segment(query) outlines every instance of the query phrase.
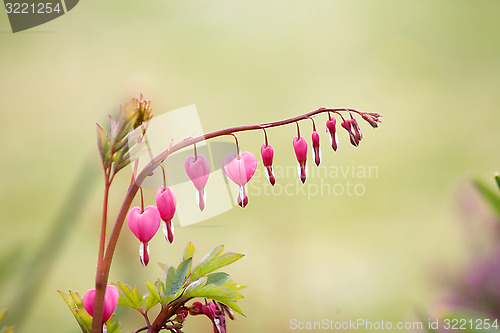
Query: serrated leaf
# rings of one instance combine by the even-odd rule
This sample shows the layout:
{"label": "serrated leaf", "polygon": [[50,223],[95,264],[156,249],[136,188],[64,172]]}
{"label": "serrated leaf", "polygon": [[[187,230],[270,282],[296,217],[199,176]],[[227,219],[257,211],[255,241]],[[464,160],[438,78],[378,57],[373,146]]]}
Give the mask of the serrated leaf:
{"label": "serrated leaf", "polygon": [[166,297],[177,293],[185,281],[188,275],[191,266],[192,258],[190,258],[185,260],[175,269],[171,266],[168,271],[165,286],[165,290],[164,290]]}
{"label": "serrated leaf", "polygon": [[223,248],[222,244],[221,246],[214,248],[208,255],[203,258],[193,271],[191,279],[195,280],[212,272],[218,269],[228,265],[238,260],[244,256],[243,254],[239,254],[230,252],[223,254],[222,255]]}
{"label": "serrated leaf", "polygon": [[220,297],[216,297],[218,298],[212,298],[212,299],[217,301],[226,305],[236,312],[237,313],[241,314],[242,316],[246,317],[245,315],[236,303],[237,302],[226,298]]}
{"label": "serrated leaf", "polygon": [[[139,293],[136,286],[133,290],[130,286],[129,286],[120,282],[118,282],[119,288],[122,292],[125,297],[129,300],[132,306],[128,305],[125,305],[135,309],[140,309],[142,306],[142,298],[139,294]],[[122,302],[127,303],[124,299]],[[119,301],[120,303],[120,298]]]}
{"label": "serrated leaf", "polygon": [[483,197],[490,205],[494,210],[498,218],[500,219],[500,196],[497,192],[492,190],[487,186],[483,183],[477,180],[476,179],[475,184],[476,186],[479,190]]}
{"label": "serrated leaf", "polygon": [[224,272],[216,272],[207,275],[207,284],[212,284],[220,286],[229,281],[230,279],[229,274],[228,274]]}
{"label": "serrated leaf", "polygon": [[183,257],[183,260],[185,260],[189,258],[192,258],[195,252],[195,248],[193,244],[190,241],[186,246]]}

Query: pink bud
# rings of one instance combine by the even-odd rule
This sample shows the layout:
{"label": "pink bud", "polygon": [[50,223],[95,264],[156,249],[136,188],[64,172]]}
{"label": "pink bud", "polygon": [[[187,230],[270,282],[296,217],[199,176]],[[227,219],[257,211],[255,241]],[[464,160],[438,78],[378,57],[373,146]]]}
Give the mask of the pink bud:
{"label": "pink bud", "polygon": [[197,194],[196,198],[200,211],[204,210],[206,203],[206,194],[204,188],[208,180],[210,172],[210,164],[206,157],[201,154],[198,154],[196,159],[194,156],[190,156],[186,159],[184,164],[185,170],[188,176],[191,180],[197,190]]}
{"label": "pink bud", "polygon": [[359,143],[359,141],[355,135],[353,133],[351,127],[351,120],[349,119],[345,119],[341,124],[342,127],[348,131],[350,138],[350,143],[356,147],[357,147]]}
{"label": "pink bud", "polygon": [[[106,287],[103,308],[103,317],[102,319],[103,323],[107,322],[112,315],[117,305],[119,297],[119,293],[116,287],[112,285],[107,285]],[[82,301],[83,302],[83,306],[88,313],[93,317],[96,289],[89,289],[85,294]]]}
{"label": "pink bud", "polygon": [[161,217],[161,218],[165,223],[162,224],[162,229],[165,236],[169,243],[173,243],[173,226],[172,219],[175,213],[177,200],[174,192],[169,186],[165,189],[162,185],[157,191],[156,196],[156,204]]}
{"label": "pink bud", "polygon": [[378,116],[374,116],[372,117],[370,113],[366,114],[367,113],[362,113],[362,118],[370,124],[373,128],[377,128],[378,126],[378,122],[380,122],[380,120],[378,120],[378,117],[381,115],[375,114]]}
{"label": "pink bud", "polygon": [[269,182],[273,187],[275,183],[275,178],[274,176],[272,167],[273,159],[274,152],[272,146],[270,145],[263,144],[261,147],[261,154],[263,163],[265,167],[266,176]]}
{"label": "pink bud", "polygon": [[233,153],[227,154],[223,159],[223,167],[224,171],[229,178],[238,185],[240,186],[239,197],[237,201],[241,207],[245,207],[248,203],[248,199],[247,195],[245,191],[245,184],[249,181],[256,171],[257,165],[256,157],[250,152],[243,152],[239,156]]}
{"label": "pink bud", "polygon": [[298,137],[294,137],[293,142],[293,146],[298,162],[298,169],[297,167],[299,177],[303,184],[304,183],[305,183],[307,176],[307,143],[304,137],[300,136],[300,138]]}
{"label": "pink bud", "polygon": [[338,136],[336,130],[336,120],[334,117],[327,120],[326,125],[327,129],[329,132],[330,136],[330,140],[332,148],[336,151],[338,147]]}
{"label": "pink bud", "polygon": [[142,212],[141,208],[136,206],[129,211],[127,215],[127,224],[132,232],[139,240],[141,242],[139,251],[141,262],[145,267],[149,262],[149,248],[148,243],[156,233],[161,223],[161,218],[157,208],[153,206],[149,206],[145,208],[144,212]]}
{"label": "pink bud", "polygon": [[358,143],[360,142],[363,137],[359,126],[356,120],[357,119],[352,118],[351,121],[352,127],[354,134],[357,139]]}
{"label": "pink bud", "polygon": [[319,138],[319,134],[314,130],[312,134],[313,158],[315,162],[316,165],[319,166],[321,161],[321,154]]}

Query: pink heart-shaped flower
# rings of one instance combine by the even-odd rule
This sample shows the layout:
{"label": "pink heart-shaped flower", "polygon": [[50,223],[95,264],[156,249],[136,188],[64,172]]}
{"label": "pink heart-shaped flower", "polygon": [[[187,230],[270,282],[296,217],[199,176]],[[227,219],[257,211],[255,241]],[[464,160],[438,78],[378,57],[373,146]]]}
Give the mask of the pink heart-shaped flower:
{"label": "pink heart-shaped flower", "polygon": [[198,154],[196,160],[194,156],[188,156],[184,164],[185,170],[188,176],[191,180],[196,188],[199,190],[204,188],[208,180],[210,172],[210,164],[207,158],[203,154]]}
{"label": "pink heart-shaped flower", "polygon": [[136,206],[129,211],[127,215],[127,223],[129,227],[132,232],[140,241],[145,243],[149,242],[156,233],[159,228],[161,221],[160,213],[157,208],[153,206],[149,206],[145,208],[144,212],[142,212],[141,208]]}
{"label": "pink heart-shaped flower", "polygon": [[[112,285],[107,285],[105,293],[103,308],[103,322],[106,323],[113,313],[117,305],[119,297],[119,293],[116,287]],[[92,317],[93,315],[96,289],[89,289],[85,294],[82,301],[85,309]]]}
{"label": "pink heart-shaped flower", "polygon": [[257,161],[255,155],[250,152],[242,152],[239,157],[233,153],[228,154],[224,157],[223,162],[223,168],[227,176],[234,182],[238,185],[243,186],[249,181],[254,174],[256,170],[257,166]]}

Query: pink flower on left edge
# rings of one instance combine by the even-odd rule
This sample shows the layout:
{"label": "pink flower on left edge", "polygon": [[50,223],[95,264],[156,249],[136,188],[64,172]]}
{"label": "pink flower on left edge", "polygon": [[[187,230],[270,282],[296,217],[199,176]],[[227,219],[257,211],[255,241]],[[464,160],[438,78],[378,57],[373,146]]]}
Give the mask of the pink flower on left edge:
{"label": "pink flower on left edge", "polygon": [[245,186],[247,182],[251,179],[255,172],[257,167],[257,161],[255,155],[250,152],[242,152],[239,156],[233,153],[227,154],[223,159],[223,167],[224,171],[229,178],[240,187],[239,194],[237,199],[238,205],[244,208],[248,203],[248,197],[245,190]]}
{"label": "pink flower on left edge", "polygon": [[161,218],[165,223],[162,224],[162,230],[165,236],[169,243],[173,242],[174,231],[174,227],[172,221],[171,221],[175,213],[177,200],[174,191],[169,187],[165,188],[162,186],[158,188],[156,195],[156,204],[161,217]]}
{"label": "pink flower on left edge", "polygon": [[[103,323],[107,322],[112,315],[117,305],[119,297],[119,293],[116,287],[112,285],[107,285],[106,287],[103,308]],[[96,289],[89,289],[85,294],[82,301],[83,302],[83,306],[88,313],[93,317]]]}
{"label": "pink flower on left edge", "polygon": [[161,223],[161,219],[160,214],[157,208],[153,206],[149,206],[145,208],[144,213],[141,208],[136,206],[131,209],[130,210],[127,215],[127,224],[134,235],[138,238],[141,243],[139,249],[140,259],[143,266],[147,266],[149,262],[149,247],[148,243],[156,233]]}
{"label": "pink flower on left edge", "polygon": [[185,170],[188,176],[191,180],[197,190],[196,198],[200,211],[204,210],[206,203],[206,194],[204,189],[208,180],[210,172],[210,164],[208,160],[205,156],[201,154],[197,154],[197,157],[192,156],[188,156],[184,164]]}

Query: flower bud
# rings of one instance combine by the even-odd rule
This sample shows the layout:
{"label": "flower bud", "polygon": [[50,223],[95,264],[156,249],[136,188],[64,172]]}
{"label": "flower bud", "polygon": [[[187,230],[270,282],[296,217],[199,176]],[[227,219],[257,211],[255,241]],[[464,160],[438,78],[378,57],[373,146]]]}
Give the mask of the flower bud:
{"label": "flower bud", "polygon": [[351,121],[352,127],[354,134],[357,139],[358,143],[360,142],[363,137],[359,126],[356,120],[357,119],[352,118]]}
{"label": "flower bud", "polygon": [[328,119],[326,123],[327,130],[329,131],[331,145],[334,151],[336,151],[338,147],[338,136],[336,130],[336,120],[333,116],[333,118]]}
{"label": "flower bud", "polygon": [[312,134],[313,158],[315,162],[316,165],[319,166],[321,161],[321,154],[319,138],[319,134],[314,130]]}
{"label": "flower bud", "polygon": [[134,235],[138,238],[141,243],[139,249],[140,259],[143,266],[147,266],[149,262],[149,247],[148,243],[156,233],[161,223],[161,218],[157,208],[153,206],[149,206],[142,212],[141,208],[136,206],[129,211],[127,215],[127,224]]}
{"label": "flower bud", "polygon": [[300,137],[296,136],[293,140],[293,147],[298,161],[298,165],[297,168],[299,177],[303,184],[304,183],[305,183],[307,176],[307,143],[304,137],[300,136]]}
{"label": "flower bud", "polygon": [[266,176],[270,184],[273,186],[275,185],[275,178],[274,176],[272,167],[273,159],[274,152],[272,146],[268,144],[263,144],[261,147],[261,154],[263,163],[265,167],[265,170]]}
{"label": "flower bud", "polygon": [[348,131],[350,138],[350,143],[356,147],[357,147],[359,143],[359,141],[352,131],[351,127],[352,125],[351,120],[349,119],[345,119],[341,124],[342,127]]}
{"label": "flower bud", "polygon": [[162,186],[158,188],[156,195],[156,204],[161,217],[164,222],[162,225],[162,230],[167,240],[171,243],[173,242],[173,235],[174,229],[172,221],[171,221],[175,213],[177,200],[174,191],[169,187],[165,188]]}

